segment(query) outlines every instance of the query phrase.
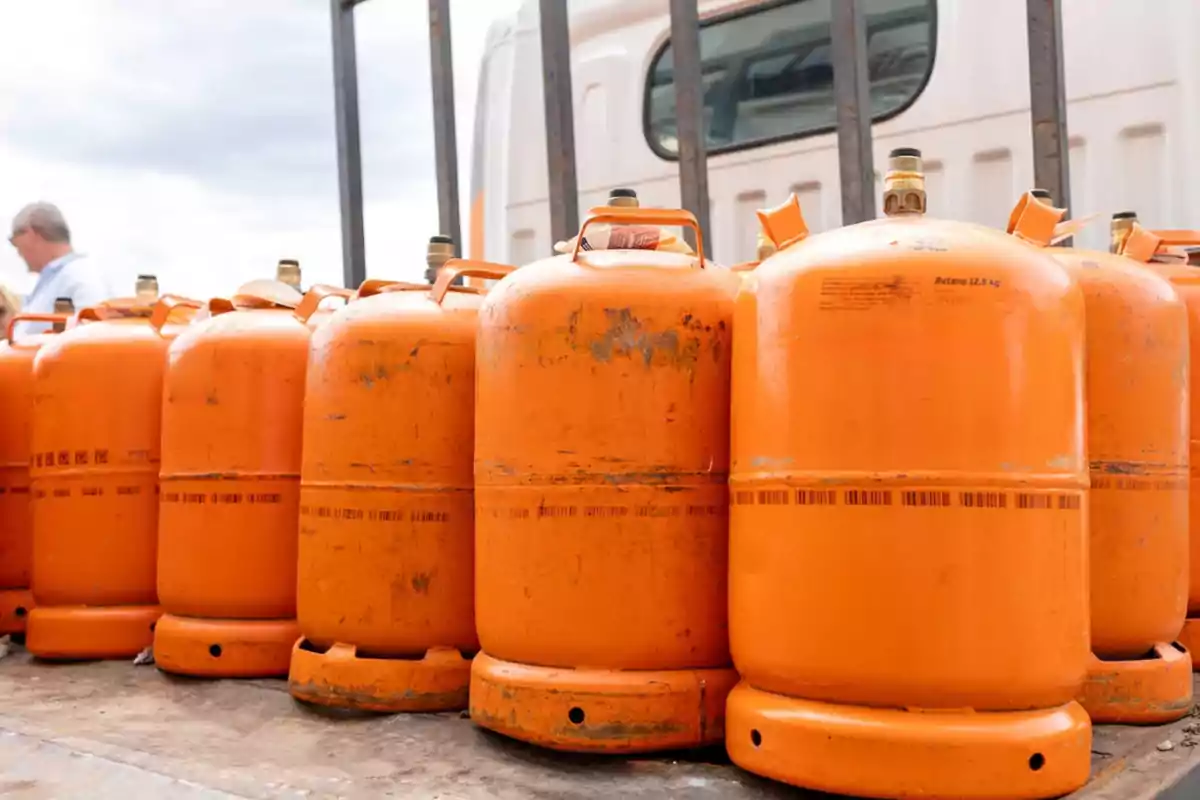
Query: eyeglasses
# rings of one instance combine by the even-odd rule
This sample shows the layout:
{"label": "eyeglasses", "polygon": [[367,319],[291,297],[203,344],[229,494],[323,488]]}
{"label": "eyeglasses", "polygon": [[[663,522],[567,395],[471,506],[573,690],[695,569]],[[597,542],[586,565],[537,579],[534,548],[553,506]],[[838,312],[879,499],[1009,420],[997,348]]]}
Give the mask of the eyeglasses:
{"label": "eyeglasses", "polygon": [[21,227],[14,230],[9,238],[9,243],[15,245],[16,238],[28,231],[28,227]]}

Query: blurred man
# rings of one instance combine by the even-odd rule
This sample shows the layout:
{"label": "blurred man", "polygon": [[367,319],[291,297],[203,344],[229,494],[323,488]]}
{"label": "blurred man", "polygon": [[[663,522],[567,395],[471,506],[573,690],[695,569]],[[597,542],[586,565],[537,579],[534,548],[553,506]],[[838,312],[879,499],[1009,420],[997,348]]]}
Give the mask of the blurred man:
{"label": "blurred man", "polygon": [[[23,304],[22,311],[26,313],[53,313],[56,298],[70,298],[76,311],[96,304],[111,297],[102,272],[91,261],[72,249],[69,228],[60,210],[46,201],[28,204],[13,218],[10,241],[31,271],[38,275],[36,285]],[[47,324],[21,322],[16,329],[19,336],[47,329]]]}

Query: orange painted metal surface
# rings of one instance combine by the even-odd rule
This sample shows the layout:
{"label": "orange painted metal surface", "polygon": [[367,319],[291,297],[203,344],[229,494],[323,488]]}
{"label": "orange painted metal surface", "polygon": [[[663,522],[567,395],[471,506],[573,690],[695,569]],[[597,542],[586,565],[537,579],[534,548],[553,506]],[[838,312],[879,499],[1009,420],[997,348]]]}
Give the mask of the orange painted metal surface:
{"label": "orange painted metal surface", "polygon": [[232,620],[190,617],[165,612],[160,618],[155,629],[153,642],[155,662],[161,670],[171,673],[203,678],[244,678],[280,676],[286,672],[287,653],[298,635],[298,629],[293,619]]}
{"label": "orange painted metal surface", "polygon": [[1190,654],[1172,645],[1183,625],[1188,605],[1189,520],[1189,325],[1187,308],[1167,279],[1131,259],[1103,252],[1054,247],[1047,250],[1077,282],[1084,295],[1086,314],[1086,382],[1090,473],[1089,544],[1092,662],[1080,698],[1094,722],[1159,724],[1190,713],[1192,698]]}
{"label": "orange painted metal surface", "polygon": [[1177,638],[1177,642],[1186,648],[1189,654],[1200,652],[1200,618],[1194,617],[1189,615],[1184,624],[1183,628]]}
{"label": "orange painted metal surface", "polygon": [[16,341],[13,334],[16,324],[23,321],[51,322],[64,327],[70,317],[64,314],[17,314],[9,320],[5,341],[0,344],[0,417],[4,422],[4,435],[0,437],[0,635],[25,632],[28,614],[34,605],[30,588],[33,536],[30,485],[31,434],[33,410],[33,360],[40,347],[56,332],[31,335]]}
{"label": "orange painted metal surface", "polygon": [[[1173,256],[1172,248],[1192,244],[1200,244],[1200,232],[1191,240],[1180,231],[1151,232],[1134,222],[1130,233],[1118,240],[1116,246],[1120,253],[1144,265],[1169,281],[1187,308],[1189,327],[1190,375],[1200,375],[1200,270]],[[1200,648],[1200,392],[1192,391],[1190,399],[1189,434],[1189,562],[1187,619],[1178,639],[1193,654]]]}
{"label": "orange painted metal surface", "polygon": [[295,621],[297,531],[302,409],[310,330],[307,321],[324,296],[350,294],[345,290],[314,286],[297,309],[284,304],[290,295],[265,287],[262,294],[210,300],[211,317],[190,327],[171,345],[162,399],[163,451],[158,563],[158,590],[165,614],[154,635],[155,662],[165,671],[198,676],[250,677],[286,674],[291,648],[299,634]]}
{"label": "orange painted metal surface", "polygon": [[[794,783],[797,775],[804,775],[806,787],[841,787],[852,781],[857,797],[957,800],[1006,800],[1063,796],[1087,781],[1091,732],[1087,713],[1076,703],[1045,711],[1011,711],[1003,714],[927,713],[899,708],[873,708],[816,701],[778,702],[777,696],[754,690],[745,681],[731,692],[727,708],[728,750],[735,765],[781,782]],[[942,788],[950,783],[957,787],[949,793]]]}
{"label": "orange painted metal surface", "polygon": [[500,279],[512,268],[453,259],[441,270],[436,286],[367,280],[355,299],[313,335],[307,376],[301,480],[297,609],[302,636],[291,657],[290,690],[296,698],[321,704],[384,711],[430,711],[466,708],[471,658],[478,649],[474,617],[474,517],[473,470],[476,332],[481,292],[449,285],[458,276]]}
{"label": "orange painted metal surface", "polygon": [[[1090,724],[1076,702],[1089,657],[1083,294],[1052,258],[998,231],[904,212],[814,236],[779,251],[747,276],[735,311],[730,498],[730,634],[733,659],[743,679],[728,705],[726,746],[734,762],[752,771],[804,787],[853,795],[1030,798],[1056,796],[1084,784],[1089,770]],[[1033,207],[1018,219],[1016,234],[1031,237],[1054,227],[1047,209]],[[923,179],[905,175],[910,205],[924,208]]]}
{"label": "orange painted metal surface", "polygon": [[152,626],[159,613],[155,588],[161,395],[167,344],[182,326],[173,323],[160,332],[150,325],[151,308],[131,302],[112,302],[80,312],[78,325],[44,343],[34,360],[34,407],[32,433],[32,500],[34,535],[32,585],[36,606],[29,616],[27,646],[33,654],[47,659],[130,658],[150,643]]}
{"label": "orange painted metal surface", "polygon": [[[477,361],[476,453],[476,621],[483,652],[472,666],[471,715],[478,725],[553,749],[632,752],[716,742],[724,731],[719,699],[734,678],[729,667],[726,601],[728,410],[732,296],[726,281],[706,268],[702,256],[639,250],[579,251],[582,229],[573,254],[550,258],[519,269],[496,285],[481,306]],[[697,225],[686,211],[593,208],[585,225]],[[664,674],[669,674],[672,692],[663,692]]]}
{"label": "orange painted metal surface", "polygon": [[701,743],[719,742],[725,730],[726,697],[738,682],[734,670],[707,669],[623,670],[581,667],[562,671],[500,660],[481,652],[474,660],[470,697],[473,719],[479,724],[510,736],[560,751],[624,753],[692,748]]}
{"label": "orange painted metal surface", "polygon": [[1193,698],[1192,659],[1189,651],[1179,642],[1155,644],[1148,653],[1140,653],[1138,659],[1121,661],[1094,659],[1079,700],[1095,723],[1158,725],[1181,719],[1191,712]]}

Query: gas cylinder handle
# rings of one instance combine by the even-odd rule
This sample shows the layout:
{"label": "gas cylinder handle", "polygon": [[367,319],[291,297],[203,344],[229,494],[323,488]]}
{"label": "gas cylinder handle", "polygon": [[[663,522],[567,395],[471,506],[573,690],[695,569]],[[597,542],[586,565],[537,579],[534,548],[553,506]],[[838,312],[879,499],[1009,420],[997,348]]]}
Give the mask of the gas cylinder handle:
{"label": "gas cylinder handle", "polygon": [[231,298],[215,297],[206,302],[210,315],[214,316],[235,311],[237,307]]}
{"label": "gas cylinder handle", "polygon": [[1067,209],[1060,209],[1040,200],[1030,192],[1026,192],[1020,198],[1010,215],[1006,232],[1027,242],[1044,247],[1050,245],[1055,238],[1056,229]]}
{"label": "gas cylinder handle", "polygon": [[592,208],[581,226],[574,245],[571,261],[577,262],[587,227],[592,224],[670,226],[690,227],[694,231],[696,239],[696,256],[699,268],[703,269],[705,265],[702,234],[696,219],[692,213],[681,209],[656,209],[652,208],[600,206]]}
{"label": "gas cylinder handle", "polygon": [[[18,322],[68,323],[71,317],[66,314],[40,313],[19,313],[11,317],[7,325],[6,334],[6,338],[10,345],[14,344],[14,335],[15,327]],[[58,331],[50,331],[56,333]]]}
{"label": "gas cylinder handle", "polygon": [[1195,247],[1200,246],[1200,231],[1192,230],[1154,230],[1150,231],[1161,240],[1161,246]]}
{"label": "gas cylinder handle", "polygon": [[207,304],[211,315],[217,315],[242,310],[283,310],[294,311],[293,306],[280,304],[268,298],[253,294],[236,294],[229,297],[215,297],[210,299]]}
{"label": "gas cylinder handle", "polygon": [[78,324],[111,320],[138,318],[149,319],[153,306],[138,306],[130,304],[122,304],[124,299],[114,299],[116,300],[105,301],[95,306],[86,307],[79,312],[76,319]]}
{"label": "gas cylinder handle", "polygon": [[97,306],[89,306],[80,310],[76,316],[76,324],[98,322],[113,319],[129,318],[132,314],[122,313],[122,309],[118,309],[101,304]]}
{"label": "gas cylinder handle", "polygon": [[1135,222],[1130,231],[1121,243],[1119,254],[1143,263],[1149,263],[1164,244],[1164,240],[1156,232],[1148,230]]}
{"label": "gas cylinder handle", "polygon": [[205,306],[202,301],[171,294],[160,296],[153,308],[150,319],[150,325],[159,334],[168,321],[173,310],[177,308],[190,308],[198,310]]}
{"label": "gas cylinder handle", "polygon": [[453,280],[460,276],[500,279],[513,272],[516,268],[512,266],[470,259],[449,259],[439,270],[436,281],[430,291],[429,297],[434,303],[442,304]]}
{"label": "gas cylinder handle", "polygon": [[[1078,218],[1059,222],[1055,225],[1050,240],[1045,242],[1034,241],[1028,236],[1019,237],[1036,244],[1044,246],[1055,246],[1079,233],[1099,217],[1099,212]],[[1034,189],[1030,191],[1020,200],[1010,216],[1007,232],[1012,235],[1019,222],[1018,216],[1024,212],[1024,202],[1035,201],[1047,206],[1054,208],[1049,201],[1049,193]],[[1066,214],[1066,209],[1062,209],[1062,214]]]}
{"label": "gas cylinder handle", "polygon": [[293,313],[302,322],[306,323],[317,310],[324,300],[331,297],[339,297],[348,302],[355,293],[349,289],[322,284],[315,284],[309,289]]}
{"label": "gas cylinder handle", "polygon": [[429,288],[428,284],[378,279],[368,279],[361,284],[355,296],[360,299],[378,294],[395,291],[425,290]]}
{"label": "gas cylinder handle", "polygon": [[756,210],[756,216],[759,222],[761,232],[774,246],[775,250],[782,250],[807,238],[809,233],[796,193],[792,192],[782,204],[773,208]]}

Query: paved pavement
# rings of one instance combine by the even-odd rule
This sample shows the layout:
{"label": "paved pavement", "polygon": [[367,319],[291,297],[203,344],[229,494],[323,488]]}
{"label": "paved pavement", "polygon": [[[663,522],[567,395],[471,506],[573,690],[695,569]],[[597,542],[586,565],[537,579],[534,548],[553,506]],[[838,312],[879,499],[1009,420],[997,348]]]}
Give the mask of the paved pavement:
{"label": "paved pavement", "polygon": [[[211,800],[235,798],[518,798],[524,799],[575,798],[790,799],[828,797],[760,780],[731,766],[721,750],[656,758],[591,758],[549,753],[481,731],[459,714],[377,716],[318,713],[291,700],[282,681],[200,681],[168,677],[152,667],[113,662],[67,665],[38,664],[18,650],[0,661],[0,798],[24,800],[83,798],[90,800]],[[1200,717],[1161,728],[1141,729],[1112,726],[1096,729],[1092,783],[1071,800],[1150,800],[1200,763]]]}

